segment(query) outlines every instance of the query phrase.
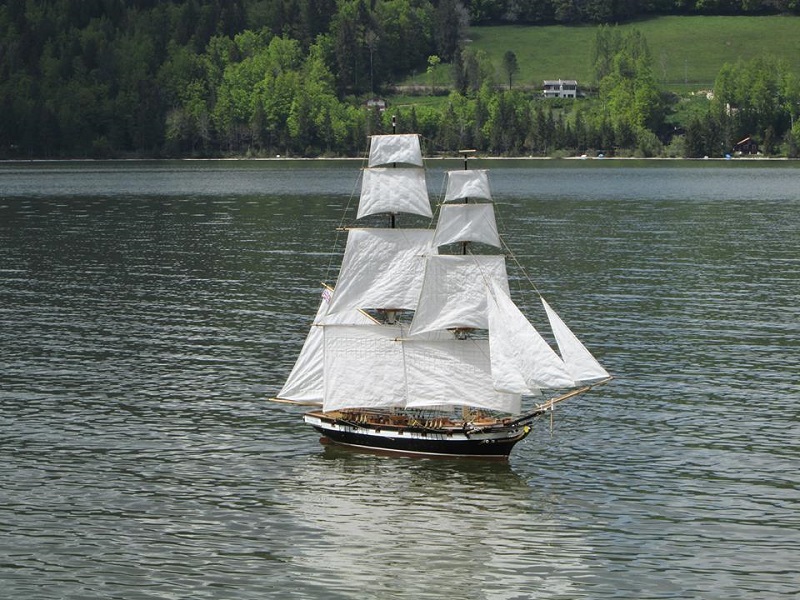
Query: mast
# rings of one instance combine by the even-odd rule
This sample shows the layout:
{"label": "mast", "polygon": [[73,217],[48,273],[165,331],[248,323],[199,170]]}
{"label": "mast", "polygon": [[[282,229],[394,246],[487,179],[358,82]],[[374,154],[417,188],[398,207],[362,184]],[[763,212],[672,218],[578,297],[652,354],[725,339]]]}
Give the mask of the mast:
{"label": "mast", "polygon": [[[474,153],[476,150],[469,150],[463,149],[458,152],[463,155],[464,167],[464,171],[468,171],[468,157],[470,153]],[[466,255],[468,247],[469,241],[461,241],[462,247],[462,255]],[[464,199],[464,204],[469,203],[469,197]]]}
{"label": "mast", "polygon": [[[383,311],[384,313],[384,319],[387,324],[394,325],[397,319],[397,310],[390,308]],[[390,229],[395,229],[397,225],[396,220],[397,212],[389,212],[389,225]],[[396,135],[397,123],[396,115],[392,115],[392,135]],[[397,167],[397,163],[393,163],[391,168],[396,169]]]}
{"label": "mast", "polygon": [[[463,156],[464,171],[468,171],[468,157],[476,152],[474,149],[463,149],[458,152]],[[455,332],[457,336],[466,338],[471,333],[472,329],[470,328],[465,328],[461,329],[457,329]],[[470,242],[469,239],[461,242],[461,254],[467,256]],[[469,204],[469,197],[465,197],[463,200],[463,204]],[[466,407],[463,408],[466,412]]]}
{"label": "mast", "polygon": [[[459,150],[463,157],[464,167],[464,171],[468,171],[468,156],[470,152],[474,152],[474,150]],[[466,406],[462,406],[462,419],[466,421],[469,416],[469,407],[465,405]],[[468,251],[468,247],[469,241],[463,241],[461,244],[462,255],[466,255]],[[457,331],[455,335],[466,337],[469,335],[470,330],[463,329]],[[465,205],[470,201],[468,197],[464,199]]]}
{"label": "mast", "polygon": [[[390,224],[390,228],[396,228],[396,212],[389,212]],[[392,115],[392,135],[396,135],[396,127],[397,123],[396,119],[396,115]],[[392,168],[396,169],[398,167],[396,162],[392,164]]]}

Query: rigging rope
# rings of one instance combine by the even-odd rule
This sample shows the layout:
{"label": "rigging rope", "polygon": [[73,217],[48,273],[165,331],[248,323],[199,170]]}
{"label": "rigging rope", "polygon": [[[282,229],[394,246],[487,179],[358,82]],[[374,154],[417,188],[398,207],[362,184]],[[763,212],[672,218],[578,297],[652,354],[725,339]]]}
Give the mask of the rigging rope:
{"label": "rigging rope", "polygon": [[347,231],[346,223],[348,219],[348,215],[352,209],[354,199],[360,196],[359,191],[364,169],[368,166],[369,150],[368,146],[366,152],[362,160],[361,175],[356,178],[345,208],[341,216],[338,227],[335,230],[335,238],[329,256],[329,260],[325,275],[325,282],[332,280],[331,274],[335,264],[340,264],[337,259],[341,258],[336,249],[340,246],[340,234]]}

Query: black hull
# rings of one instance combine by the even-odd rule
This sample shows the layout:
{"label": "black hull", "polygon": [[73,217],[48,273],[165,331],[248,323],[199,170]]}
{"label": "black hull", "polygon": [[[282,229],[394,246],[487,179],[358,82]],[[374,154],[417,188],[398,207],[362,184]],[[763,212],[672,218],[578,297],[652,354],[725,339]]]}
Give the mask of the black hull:
{"label": "black hull", "polygon": [[364,425],[325,417],[319,413],[306,415],[305,420],[324,436],[321,442],[335,444],[384,453],[427,456],[488,458],[503,459],[507,458],[515,445],[527,436],[530,430],[529,423],[516,423],[508,425],[498,425],[481,430],[466,431],[460,428],[426,429]]}
{"label": "black hull", "polygon": [[346,432],[334,432],[318,427],[314,427],[332,443],[354,447],[405,454],[498,458],[507,458],[515,444],[521,440],[523,436],[516,439],[499,441],[472,440],[462,441],[420,440],[411,439],[403,440],[396,438],[381,438],[369,435]]}

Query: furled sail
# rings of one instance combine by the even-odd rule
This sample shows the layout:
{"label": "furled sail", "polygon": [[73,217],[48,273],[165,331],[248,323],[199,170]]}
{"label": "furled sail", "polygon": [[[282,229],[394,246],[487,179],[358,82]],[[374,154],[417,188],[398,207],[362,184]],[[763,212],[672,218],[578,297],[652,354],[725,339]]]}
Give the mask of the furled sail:
{"label": "furled sail", "polygon": [[500,237],[498,232],[493,207],[490,203],[482,204],[446,204],[441,207],[433,243],[436,246],[459,242],[482,242],[497,247],[501,247]]}
{"label": "furled sail", "polygon": [[456,328],[487,328],[487,290],[493,281],[508,294],[508,282],[504,257],[500,255],[431,255],[426,258],[425,274],[418,305],[410,329],[411,336],[425,332]]}
{"label": "furled sail", "polygon": [[609,374],[586,348],[545,300],[541,298],[562,357],[569,373],[577,381],[583,383],[590,383],[609,378]]}
{"label": "furled sail", "polygon": [[341,269],[329,311],[329,315],[355,308],[399,309],[416,309],[425,269],[425,257],[437,251],[432,245],[433,231],[426,229],[389,229],[372,228],[368,229],[350,229]]}
{"label": "furled sail", "polygon": [[492,371],[496,389],[514,393],[529,393],[538,394],[541,388],[555,389],[574,386],[575,382],[564,363],[541,336],[513,302],[506,291],[494,284],[488,296],[489,343],[491,356]]}
{"label": "furled sail", "polygon": [[[321,325],[328,312],[331,291],[327,288],[323,291],[321,301],[315,318],[298,357],[283,387],[277,397],[284,400],[290,400],[300,402],[323,402],[323,329]],[[372,319],[357,310],[343,311],[337,315],[330,317],[332,323],[343,324],[360,324],[364,325],[373,323]]]}
{"label": "furled sail", "polygon": [[365,169],[363,173],[362,186],[357,218],[380,213],[409,213],[432,217],[432,212],[425,177],[424,170],[420,168],[405,168],[401,169],[387,168]]}
{"label": "furled sail", "polygon": [[444,202],[450,202],[456,200],[462,200],[467,198],[476,199],[492,199],[488,178],[488,174],[486,170],[459,170],[459,171],[448,171],[447,185]]}
{"label": "furled sail", "polygon": [[373,167],[398,163],[423,166],[422,154],[418,134],[390,134],[371,136],[370,152],[368,166]]}

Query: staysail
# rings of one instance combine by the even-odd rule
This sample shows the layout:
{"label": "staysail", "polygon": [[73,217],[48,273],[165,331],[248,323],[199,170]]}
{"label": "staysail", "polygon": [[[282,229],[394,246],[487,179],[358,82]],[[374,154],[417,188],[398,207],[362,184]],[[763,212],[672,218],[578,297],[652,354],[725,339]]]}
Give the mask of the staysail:
{"label": "staysail", "polygon": [[575,383],[564,363],[513,302],[506,291],[494,285],[488,295],[489,341],[492,359],[492,371],[495,378],[495,388],[509,392],[538,394],[540,389],[553,389],[573,387]]}
{"label": "staysail", "polygon": [[563,360],[572,378],[581,383],[591,383],[609,378],[610,374],[606,371],[545,300],[540,298],[544,307]]}

